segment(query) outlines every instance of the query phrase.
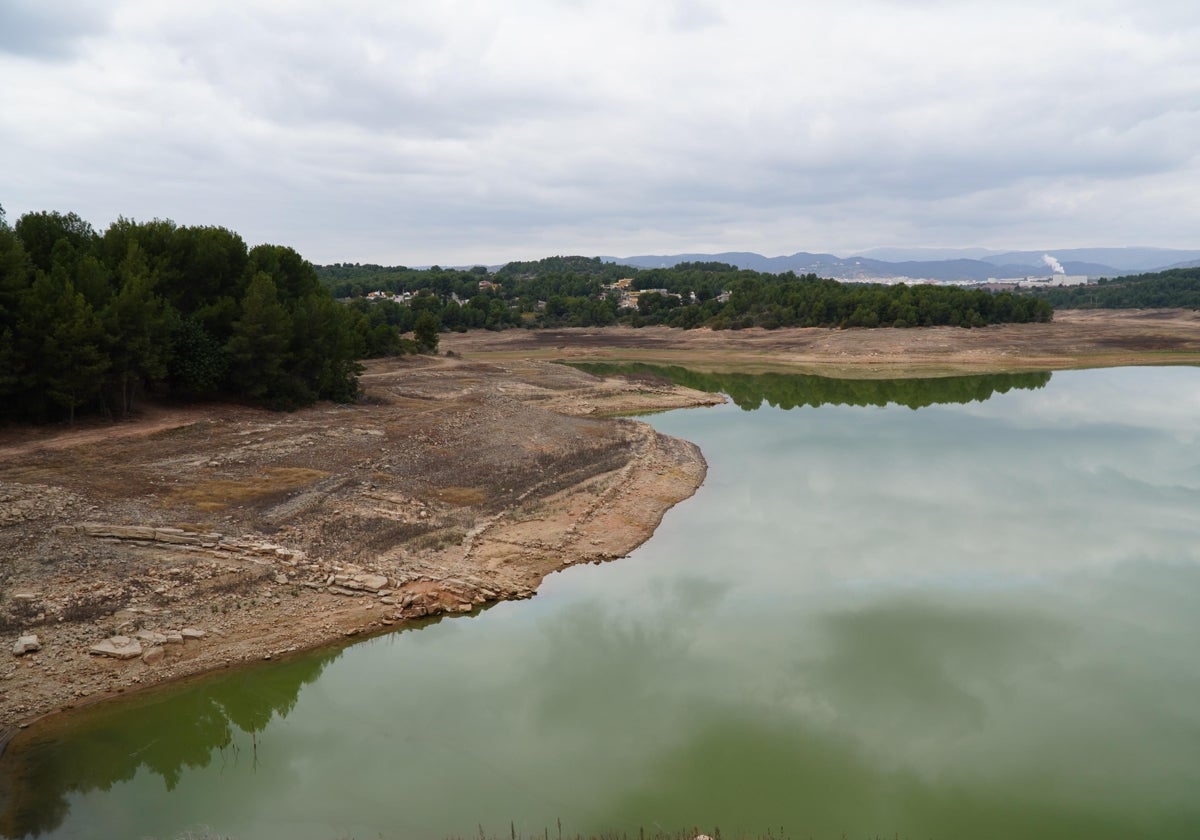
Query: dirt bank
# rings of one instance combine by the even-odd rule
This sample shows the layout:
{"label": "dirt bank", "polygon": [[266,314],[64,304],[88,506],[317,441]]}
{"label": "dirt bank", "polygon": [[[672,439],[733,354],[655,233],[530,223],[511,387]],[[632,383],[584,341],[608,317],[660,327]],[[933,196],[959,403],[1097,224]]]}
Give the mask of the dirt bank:
{"label": "dirt bank", "polygon": [[[603,418],[606,414],[713,403],[714,396],[668,386],[595,379],[563,366],[537,362],[482,364],[442,357],[374,363],[362,380],[368,397],[358,406],[325,405],[287,415],[225,405],[149,410],[131,421],[66,428],[0,431],[0,619],[9,648],[23,634],[36,634],[42,649],[19,657],[5,650],[0,668],[0,727],[16,725],[51,711],[235,663],[274,657],[430,615],[468,611],[491,601],[530,596],[544,575],[564,566],[622,556],[648,538],[667,509],[696,491],[706,467],[696,446],[657,434],[646,423]],[[131,639],[128,659],[88,653],[92,646],[117,634]]]}
{"label": "dirt bank", "polygon": [[685,365],[695,369],[755,372],[785,368],[794,372],[869,378],[1061,369],[1146,364],[1200,364],[1200,312],[1188,310],[1083,310],[1058,312],[1053,323],[991,326],[979,329],[948,327],[913,329],[750,329],[738,331],[676,330],[663,327],[481,332],[445,336],[444,345],[472,359],[553,358],[581,360],[630,360]]}

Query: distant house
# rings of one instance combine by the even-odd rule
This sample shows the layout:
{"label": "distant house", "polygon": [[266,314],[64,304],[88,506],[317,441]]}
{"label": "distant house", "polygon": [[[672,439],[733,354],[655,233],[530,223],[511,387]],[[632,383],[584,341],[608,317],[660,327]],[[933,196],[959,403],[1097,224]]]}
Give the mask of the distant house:
{"label": "distant house", "polygon": [[368,292],[365,297],[369,300],[375,302],[385,300],[392,301],[398,303],[406,303],[413,298],[413,294],[410,292],[394,293],[379,290]]}
{"label": "distant house", "polygon": [[664,288],[653,288],[655,289],[635,290],[623,289],[619,299],[618,307],[622,309],[637,309],[640,296],[650,294],[657,294],[664,297],[682,300],[682,295],[670,291]]}

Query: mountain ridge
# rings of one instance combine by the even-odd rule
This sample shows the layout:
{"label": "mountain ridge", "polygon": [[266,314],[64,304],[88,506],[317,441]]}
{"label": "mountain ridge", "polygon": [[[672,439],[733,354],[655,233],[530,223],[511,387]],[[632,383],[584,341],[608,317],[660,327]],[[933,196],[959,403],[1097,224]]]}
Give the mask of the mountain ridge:
{"label": "mountain ridge", "polygon": [[[683,262],[726,262],[739,268],[772,273],[794,272],[851,280],[906,278],[917,280],[966,281],[981,282],[989,279],[1047,275],[1052,271],[1042,255],[1054,256],[1067,274],[1110,277],[1159,271],[1200,260],[1200,250],[1145,248],[1111,248],[1047,249],[1043,251],[988,251],[981,249],[875,249],[845,258],[832,254],[800,251],[786,256],[768,257],[754,252],[740,251],[620,257],[602,256],[603,261],[640,268],[670,267]],[[889,260],[866,256],[867,253],[884,253],[895,256],[910,254],[925,255],[926,259],[905,259]],[[944,253],[944,258],[931,258]]]}

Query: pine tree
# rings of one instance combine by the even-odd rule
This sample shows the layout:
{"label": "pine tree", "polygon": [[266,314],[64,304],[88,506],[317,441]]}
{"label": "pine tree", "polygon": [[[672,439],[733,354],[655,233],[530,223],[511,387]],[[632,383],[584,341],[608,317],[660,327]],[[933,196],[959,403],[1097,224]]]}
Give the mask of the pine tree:
{"label": "pine tree", "polygon": [[439,341],[439,333],[441,325],[439,318],[428,310],[423,310],[417,318],[413,330],[419,352],[436,353]]}
{"label": "pine tree", "polygon": [[25,300],[22,309],[17,352],[23,353],[28,367],[27,382],[36,393],[44,394],[49,400],[67,410],[69,422],[73,423],[75,410],[99,395],[104,375],[110,362],[103,348],[104,332],[100,319],[81,293],[68,281],[61,287],[43,273],[39,273]]}
{"label": "pine tree", "polygon": [[118,271],[120,290],[103,311],[109,355],[112,361],[112,376],[120,396],[120,412],[125,415],[132,409],[134,397],[139,386],[149,380],[163,380],[167,377],[170,348],[170,330],[176,314],[153,290],[154,282],[143,254],[136,243],[132,243]]}
{"label": "pine tree", "polygon": [[275,282],[264,272],[259,272],[252,279],[242,300],[240,315],[234,324],[233,334],[225,346],[230,365],[230,380],[237,391],[253,400],[279,406],[290,405],[289,392],[293,390],[288,381],[288,353],[291,337],[291,320],[285,307],[279,302]]}

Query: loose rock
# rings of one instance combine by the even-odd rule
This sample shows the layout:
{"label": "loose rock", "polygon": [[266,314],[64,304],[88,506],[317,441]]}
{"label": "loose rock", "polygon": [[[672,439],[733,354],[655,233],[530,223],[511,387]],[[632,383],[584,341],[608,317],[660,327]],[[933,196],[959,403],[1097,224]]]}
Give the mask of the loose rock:
{"label": "loose rock", "polygon": [[25,635],[18,638],[13,647],[13,654],[17,656],[21,656],[27,653],[36,652],[42,648],[37,635]]}

